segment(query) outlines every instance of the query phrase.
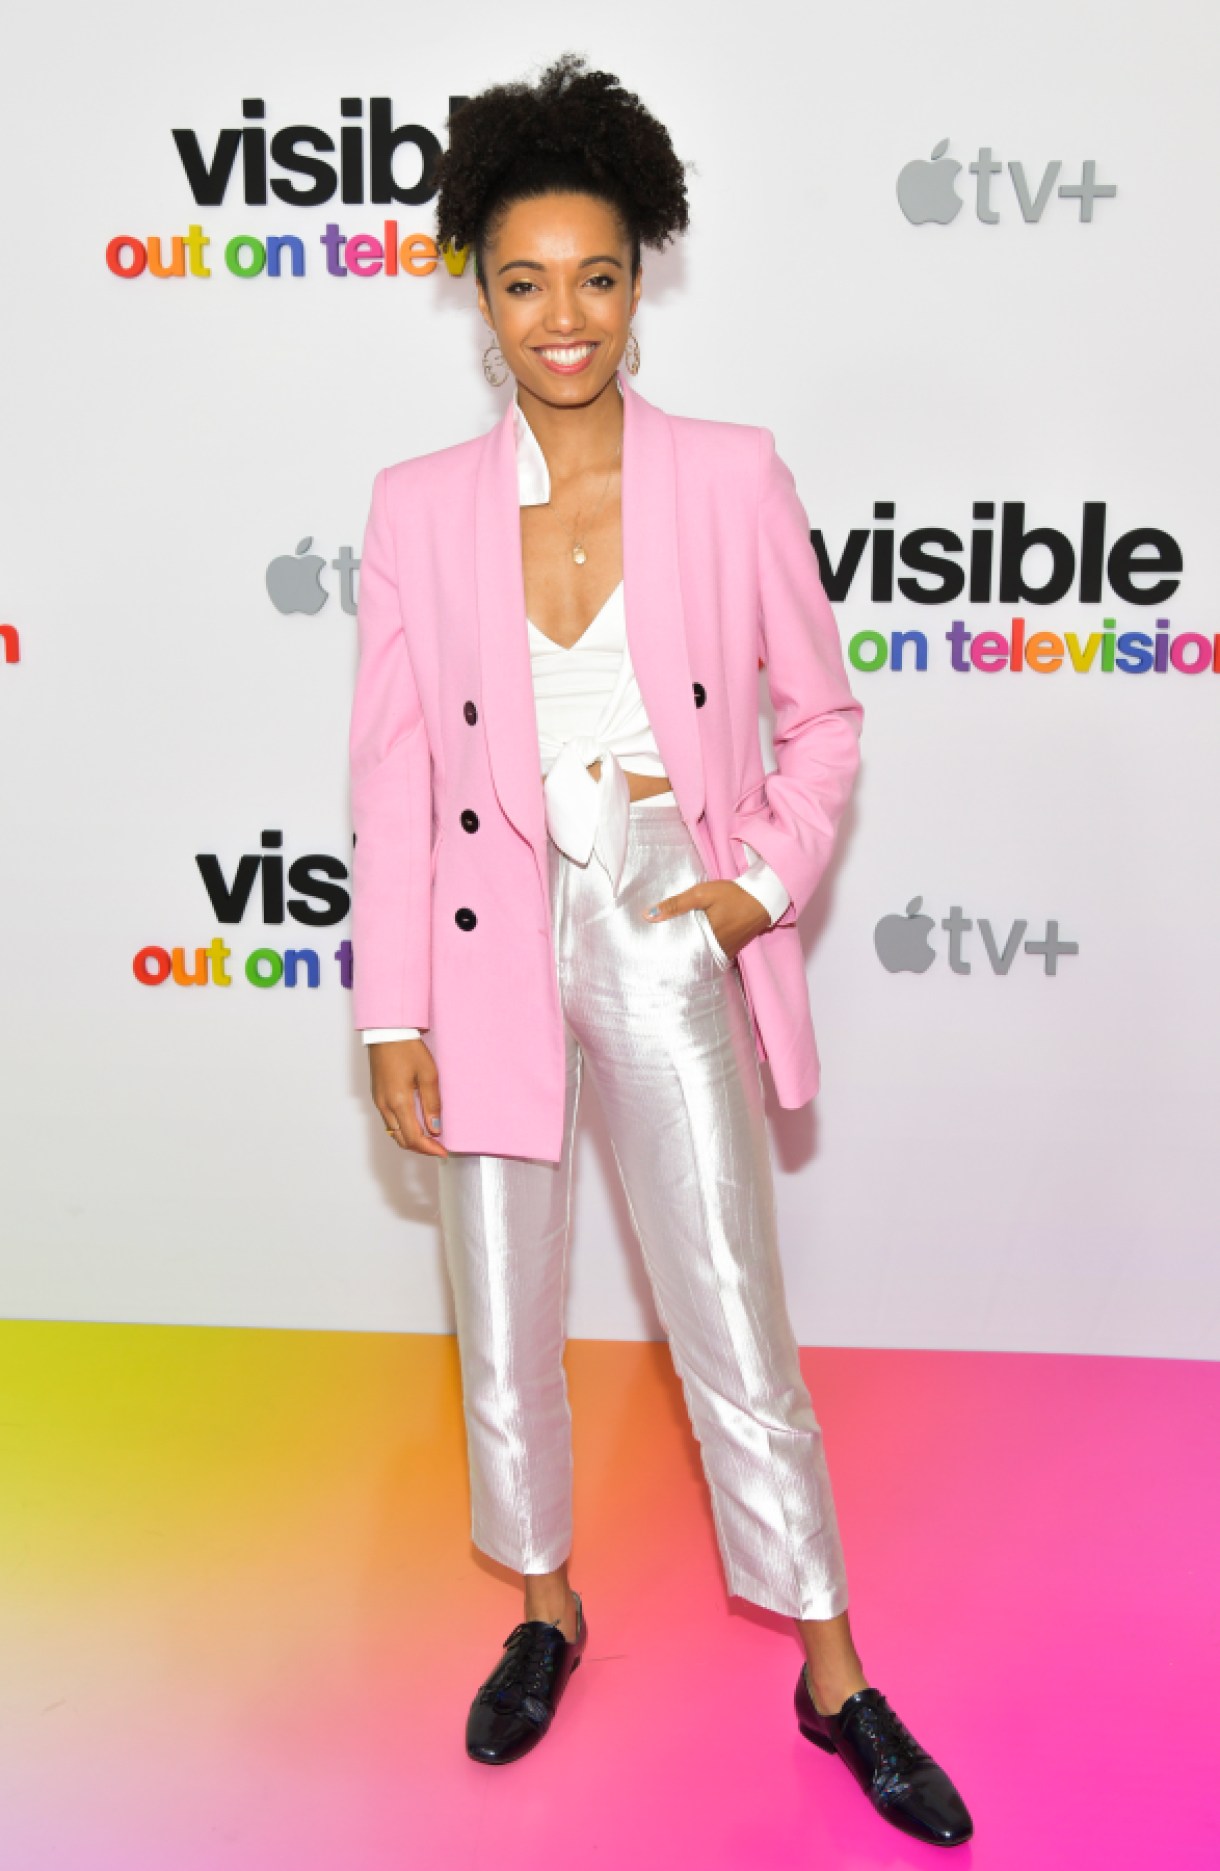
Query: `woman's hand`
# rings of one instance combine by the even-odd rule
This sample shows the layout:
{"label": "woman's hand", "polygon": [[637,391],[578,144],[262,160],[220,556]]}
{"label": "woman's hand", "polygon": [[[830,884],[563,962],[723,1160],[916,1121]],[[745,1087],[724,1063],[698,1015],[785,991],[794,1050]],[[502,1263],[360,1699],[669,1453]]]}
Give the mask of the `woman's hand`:
{"label": "woman's hand", "polygon": [[701,908],[707,916],[714,935],[731,962],[748,942],[772,924],[767,908],[752,894],[733,881],[710,880],[701,882],[676,895],[662,900],[646,913],[651,921],[658,921]]}
{"label": "woman's hand", "polygon": [[[432,1133],[440,1129],[441,1107],[438,1073],[430,1050],[422,1039],[375,1042],[368,1047],[373,1101],[398,1147],[434,1157],[447,1157],[449,1153]],[[427,1130],[420,1122],[416,1108],[417,1091]]]}

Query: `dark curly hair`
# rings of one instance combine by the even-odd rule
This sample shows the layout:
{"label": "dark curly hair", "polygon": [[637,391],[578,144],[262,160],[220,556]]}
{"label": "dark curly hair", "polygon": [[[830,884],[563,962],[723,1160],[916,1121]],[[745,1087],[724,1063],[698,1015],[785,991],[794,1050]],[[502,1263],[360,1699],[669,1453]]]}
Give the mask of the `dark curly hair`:
{"label": "dark curly hair", "polygon": [[449,117],[450,144],[437,163],[437,240],[473,248],[478,277],[484,277],[483,254],[505,212],[515,202],[557,191],[587,193],[608,203],[617,213],[632,244],[632,275],[639,271],[641,246],[661,248],[689,225],[684,165],[675,154],[667,130],[613,74],[585,69],[585,58],[568,52],[546,69],[534,86],[519,81],[493,86],[464,101]]}

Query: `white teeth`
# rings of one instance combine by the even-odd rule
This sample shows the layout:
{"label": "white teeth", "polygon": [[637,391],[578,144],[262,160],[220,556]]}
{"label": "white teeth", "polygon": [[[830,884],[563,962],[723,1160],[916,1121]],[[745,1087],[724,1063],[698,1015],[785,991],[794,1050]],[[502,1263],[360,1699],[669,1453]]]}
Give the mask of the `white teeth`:
{"label": "white teeth", "polygon": [[590,353],[595,347],[591,342],[569,347],[552,347],[540,349],[540,355],[552,361],[564,363],[575,362],[581,357]]}

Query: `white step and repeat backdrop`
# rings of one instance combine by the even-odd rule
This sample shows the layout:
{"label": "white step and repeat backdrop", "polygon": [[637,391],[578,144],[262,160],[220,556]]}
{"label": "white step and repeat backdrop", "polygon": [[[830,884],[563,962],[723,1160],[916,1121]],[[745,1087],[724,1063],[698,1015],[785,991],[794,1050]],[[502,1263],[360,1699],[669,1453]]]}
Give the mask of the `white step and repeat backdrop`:
{"label": "white step and repeat backdrop", "polygon": [[[350,839],[345,763],[360,543],[375,469],[491,427],[504,396],[484,386],[472,277],[436,264],[427,176],[451,99],[578,49],[644,95],[690,160],[694,230],[678,251],[646,256],[639,389],[664,409],[770,425],[807,504],[865,713],[863,773],[832,876],[803,924],[825,1087],[814,1109],[773,1115],[785,1262],[801,1342],[1207,1356],[1219,1351],[1220,1079],[1218,364],[1219,16],[1200,0],[836,6],[619,4],[580,37],[569,6],[218,3],[196,14],[139,0],[75,3],[10,28],[3,86],[3,501],[0,513],[0,781],[3,787],[3,1311],[17,1316],[429,1331],[449,1329],[432,1169],[391,1149],[370,1106],[345,976]],[[592,1092],[580,1143],[571,1326],[576,1336],[657,1334]]]}

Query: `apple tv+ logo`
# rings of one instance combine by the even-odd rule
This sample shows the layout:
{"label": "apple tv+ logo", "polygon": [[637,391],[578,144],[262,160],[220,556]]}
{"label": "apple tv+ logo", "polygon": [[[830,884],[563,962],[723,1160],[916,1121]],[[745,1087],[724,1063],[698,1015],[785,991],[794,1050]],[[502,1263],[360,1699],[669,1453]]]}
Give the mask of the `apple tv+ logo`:
{"label": "apple tv+ logo", "polygon": [[[992,181],[1007,169],[1016,200],[1025,223],[1039,223],[1054,189],[1059,198],[1079,201],[1079,221],[1092,223],[1094,201],[1116,197],[1117,185],[1097,182],[1095,158],[1083,160],[1079,182],[1055,185],[1063,164],[1057,159],[1047,163],[1034,189],[1021,161],[1002,162],[994,159],[992,147],[983,146],[968,166],[975,179],[975,207],[978,220],[986,224],[996,224],[1002,218],[992,199]],[[911,160],[900,170],[895,187],[902,214],[913,224],[947,224],[953,221],[964,204],[955,187],[962,165],[947,155],[949,138],[944,138],[933,147],[929,160]]]}
{"label": "apple tv+ logo", "polygon": [[[325,558],[309,551],[314,541],[312,536],[306,536],[298,544],[293,554],[284,554],[272,559],[266,568],[265,579],[267,592],[275,608],[283,615],[295,614],[316,615],[326,604],[330,594],[322,582],[322,574],[328,564]],[[339,575],[341,608],[347,615],[356,615],[356,576],[361,562],[348,545],[343,545],[330,565]]]}
{"label": "apple tv+ logo", "polygon": [[[909,972],[925,974],[938,957],[929,935],[936,926],[935,918],[922,912],[923,897],[918,895],[909,901],[904,914],[889,914],[878,921],[873,931],[875,951],[884,968],[890,973]],[[1024,940],[1029,923],[1025,918],[1014,920],[1002,942],[989,919],[978,918],[977,929],[993,973],[1007,976],[1018,951],[1043,959],[1044,974],[1057,975],[1059,957],[1079,954],[1079,943],[1060,938],[1058,919],[1045,919],[1042,937]],[[949,934],[948,966],[956,974],[971,974],[972,964],[965,954],[967,935],[977,927],[974,919],[965,916],[960,906],[954,905],[939,926]]]}

